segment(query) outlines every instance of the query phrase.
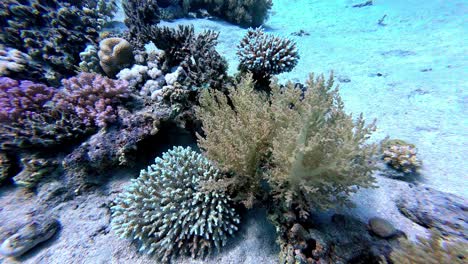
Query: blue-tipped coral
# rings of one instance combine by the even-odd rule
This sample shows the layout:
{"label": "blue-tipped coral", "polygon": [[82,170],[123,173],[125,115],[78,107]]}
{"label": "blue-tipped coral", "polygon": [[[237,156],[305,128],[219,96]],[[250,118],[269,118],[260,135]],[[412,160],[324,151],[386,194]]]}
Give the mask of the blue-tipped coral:
{"label": "blue-tipped coral", "polygon": [[190,253],[194,257],[202,257],[210,253],[213,247],[219,248],[225,244],[228,236],[238,229],[239,217],[231,204],[230,198],[221,191],[205,191],[203,187],[204,183],[218,180],[221,176],[219,171],[211,164],[209,160],[188,148],[176,147],[163,154],[163,158],[156,158],[155,163],[140,172],[140,176],[132,182],[125,192],[118,196],[112,209],[112,226],[116,233],[123,237],[130,238],[137,242],[140,250],[154,255],[163,262],[169,261],[177,255]]}

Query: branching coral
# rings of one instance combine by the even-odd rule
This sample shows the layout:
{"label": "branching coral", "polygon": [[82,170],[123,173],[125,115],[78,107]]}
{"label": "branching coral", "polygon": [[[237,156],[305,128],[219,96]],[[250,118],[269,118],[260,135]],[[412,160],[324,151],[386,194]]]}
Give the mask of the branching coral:
{"label": "branching coral", "polygon": [[225,244],[228,236],[236,230],[239,219],[235,210],[231,207],[230,200],[223,192],[204,192],[201,188],[202,182],[218,180],[221,176],[220,172],[204,157],[188,148],[176,147],[163,154],[163,158],[157,158],[154,164],[141,171],[140,176],[132,182],[125,193],[119,194],[112,209],[112,225],[116,232],[124,237],[131,238],[139,243],[140,250],[155,254],[162,261],[167,262],[178,254],[185,254],[189,253],[194,257],[203,256],[210,252],[213,247],[219,248]]}
{"label": "branching coral", "polygon": [[160,22],[160,12],[156,0],[123,0],[122,4],[125,14],[125,24],[130,29],[126,33],[124,38],[131,43],[133,47],[139,50],[144,50],[144,45],[150,41],[150,30],[152,26]]}
{"label": "branching coral", "polygon": [[409,144],[401,140],[389,140],[383,143],[383,159],[385,163],[396,170],[401,171],[407,174],[412,173],[416,173],[423,163],[418,159],[417,154],[417,149],[413,144]]}
{"label": "branching coral", "polygon": [[253,73],[256,80],[269,79],[273,75],[284,72],[288,72],[292,70],[298,62],[299,56],[296,48],[296,44],[290,40],[277,37],[269,34],[265,34],[261,28],[249,29],[247,33],[243,38],[238,46],[237,54],[240,59],[239,69],[242,71],[249,71]]}
{"label": "branching coral", "polygon": [[56,94],[56,89],[47,86],[42,84],[37,84],[30,81],[17,81],[7,77],[0,77],[0,122],[13,121],[21,118],[25,118],[30,114],[34,112],[39,112],[43,111],[44,105]]}
{"label": "branching coral", "polygon": [[117,105],[130,98],[130,93],[126,81],[118,80],[116,81],[100,75],[92,73],[81,73],[76,77],[62,80],[63,87],[60,93],[56,94],[54,100],[56,108],[75,113],[87,126],[105,127],[110,123],[116,121],[117,115]]}
{"label": "branching coral", "polygon": [[461,264],[466,263],[468,256],[468,243],[465,241],[460,241],[448,242],[443,240],[441,235],[438,232],[434,231],[429,239],[419,238],[418,243],[412,243],[405,239],[400,239],[400,247],[392,252],[390,256],[391,259],[394,264],[438,264],[442,263]]}
{"label": "branching coral", "polygon": [[34,81],[46,81],[57,85],[61,78],[73,75],[79,60],[79,54],[89,42],[96,43],[98,36],[98,31],[102,22],[101,15],[94,9],[87,8],[83,3],[76,1],[61,1],[57,0],[45,1],[36,0],[30,1],[5,0],[0,3],[0,25],[2,29],[0,33],[0,40],[6,45],[26,53],[36,62],[42,64],[43,76],[38,79],[30,79]]}

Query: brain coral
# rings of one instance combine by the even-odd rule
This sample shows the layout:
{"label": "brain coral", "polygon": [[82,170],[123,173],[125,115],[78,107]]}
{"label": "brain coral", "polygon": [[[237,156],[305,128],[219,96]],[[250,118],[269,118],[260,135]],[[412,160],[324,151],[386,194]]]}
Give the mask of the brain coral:
{"label": "brain coral", "polygon": [[239,220],[237,213],[231,206],[230,198],[221,191],[206,192],[202,189],[203,182],[218,180],[221,176],[218,170],[204,157],[188,148],[176,147],[163,154],[162,159],[157,157],[154,164],[140,172],[140,176],[132,182],[126,191],[118,196],[112,209],[112,228],[123,237],[132,238],[139,246],[141,251],[151,253],[164,262],[169,261],[178,254],[186,254],[190,252],[192,257],[205,256],[214,246],[218,249],[226,243],[227,236],[236,231]]}
{"label": "brain coral", "polygon": [[238,46],[237,56],[238,55],[240,59],[239,69],[243,71],[251,71],[256,76],[265,76],[277,74],[290,71],[294,68],[298,61],[299,56],[294,42],[288,39],[283,39],[269,34],[265,34],[261,28],[249,29],[247,33]]}

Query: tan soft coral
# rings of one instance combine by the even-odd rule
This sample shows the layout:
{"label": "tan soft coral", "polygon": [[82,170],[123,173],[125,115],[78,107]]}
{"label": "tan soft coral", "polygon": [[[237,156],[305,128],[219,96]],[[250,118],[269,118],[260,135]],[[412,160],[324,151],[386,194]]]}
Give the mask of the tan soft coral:
{"label": "tan soft coral", "polygon": [[[202,97],[201,106],[197,111],[198,116],[202,121],[206,138],[199,136],[199,144],[209,158],[215,161],[227,171],[233,173],[221,183],[211,185],[230,189],[239,198],[245,201],[248,194],[266,192],[268,196],[274,196],[281,206],[287,209],[298,210],[301,216],[306,217],[311,206],[323,209],[347,203],[349,194],[356,191],[356,187],[371,187],[374,181],[371,175],[374,165],[372,158],[378,146],[365,143],[374,129],[374,124],[366,126],[361,115],[355,122],[351,115],[344,113],[343,105],[337,89],[333,89],[333,78],[326,81],[322,75],[316,79],[311,75],[305,92],[295,88],[292,82],[283,87],[276,83],[272,84],[270,97],[254,90],[252,76],[248,74],[234,87],[229,88],[229,97],[218,91],[205,92]],[[269,191],[259,189],[264,178],[269,184]]]}

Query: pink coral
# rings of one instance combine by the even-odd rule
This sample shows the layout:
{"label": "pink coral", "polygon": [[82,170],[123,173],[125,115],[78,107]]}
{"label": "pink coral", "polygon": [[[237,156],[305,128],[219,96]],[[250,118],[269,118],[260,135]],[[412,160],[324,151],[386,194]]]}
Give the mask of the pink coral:
{"label": "pink coral", "polygon": [[54,99],[57,108],[75,112],[82,120],[86,125],[90,126],[105,127],[110,123],[115,122],[117,118],[117,105],[130,97],[130,93],[127,82],[123,80],[113,80],[95,73],[80,73],[78,76],[62,80],[63,88],[61,92]]}
{"label": "pink coral", "polygon": [[46,85],[34,83],[26,80],[20,81],[5,77],[0,77],[0,121],[4,122],[18,119],[19,118],[25,118],[29,116],[33,113],[41,112],[43,109],[45,104],[52,99],[56,91],[54,88],[48,87]]}

